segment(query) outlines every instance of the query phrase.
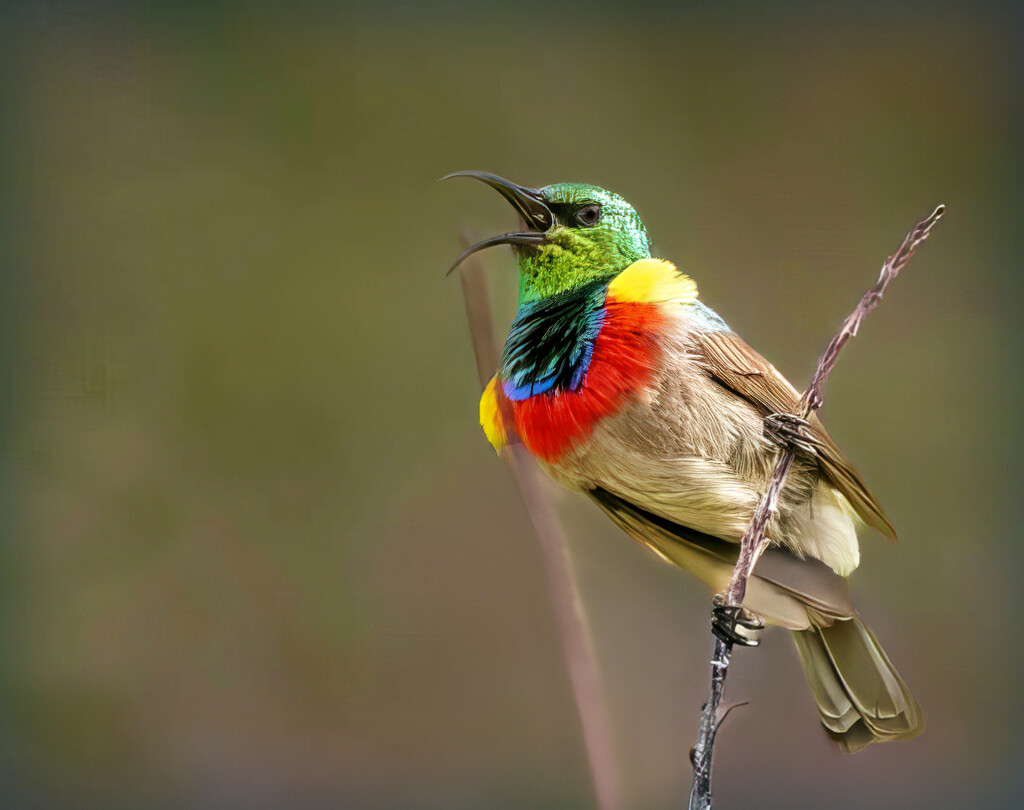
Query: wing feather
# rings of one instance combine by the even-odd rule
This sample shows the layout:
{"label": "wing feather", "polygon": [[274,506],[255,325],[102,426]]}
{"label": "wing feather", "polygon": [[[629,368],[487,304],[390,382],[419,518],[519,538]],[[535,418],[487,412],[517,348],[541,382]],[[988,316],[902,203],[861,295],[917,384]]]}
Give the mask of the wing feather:
{"label": "wing feather", "polygon": [[[781,373],[734,332],[697,330],[692,333],[693,347],[710,376],[726,388],[741,396],[767,415],[773,413],[793,413],[798,406],[800,395]],[[831,484],[845,497],[864,522],[891,540],[896,540],[896,534],[881,505],[867,488],[856,468],[842,452],[816,415],[812,414],[809,420],[811,433],[818,446],[818,456],[822,471]]]}
{"label": "wing feather", "polygon": [[[847,619],[855,614],[846,578],[838,575],[822,561],[809,558],[801,559],[785,549],[773,547],[764,552],[749,583],[744,605],[773,623],[796,630],[805,629],[813,625],[827,626],[837,619]],[[620,528],[670,562],[692,572],[716,591],[725,590],[739,552],[738,545],[700,532],[650,512],[602,488],[596,488],[587,493]]]}

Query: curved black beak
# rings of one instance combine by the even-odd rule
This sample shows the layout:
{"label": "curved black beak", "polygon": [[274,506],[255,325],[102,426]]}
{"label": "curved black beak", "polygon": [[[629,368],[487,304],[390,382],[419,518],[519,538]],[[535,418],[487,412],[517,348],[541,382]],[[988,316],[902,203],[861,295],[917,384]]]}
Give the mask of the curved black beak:
{"label": "curved black beak", "polygon": [[496,190],[515,207],[530,231],[508,233],[486,239],[464,250],[458,257],[448,272],[449,275],[467,257],[480,250],[500,244],[527,245],[539,245],[545,241],[545,234],[555,223],[554,215],[543,200],[538,190],[520,186],[506,179],[490,173],[473,171],[458,171],[445,176],[441,180],[464,176],[478,179]]}

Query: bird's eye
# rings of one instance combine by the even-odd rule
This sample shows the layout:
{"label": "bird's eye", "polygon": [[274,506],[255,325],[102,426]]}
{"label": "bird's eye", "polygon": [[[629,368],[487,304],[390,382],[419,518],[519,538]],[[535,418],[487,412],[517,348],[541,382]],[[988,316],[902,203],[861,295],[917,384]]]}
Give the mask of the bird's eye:
{"label": "bird's eye", "polygon": [[600,206],[596,204],[591,204],[583,207],[576,212],[576,220],[582,226],[587,227],[595,225],[601,219],[602,210]]}

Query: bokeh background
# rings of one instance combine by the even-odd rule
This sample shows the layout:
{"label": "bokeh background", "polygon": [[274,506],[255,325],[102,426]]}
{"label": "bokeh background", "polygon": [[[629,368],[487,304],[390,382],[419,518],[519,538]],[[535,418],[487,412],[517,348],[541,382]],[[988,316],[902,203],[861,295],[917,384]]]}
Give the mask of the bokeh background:
{"label": "bokeh background", "polygon": [[[929,808],[1022,805],[1021,472],[1020,15],[1011,4],[886,3],[801,5],[548,4],[527,0],[513,4],[6,4],[0,22],[2,58],[2,545],[0,549],[0,797],[4,807],[589,808],[594,804],[575,710],[551,618],[540,554],[512,482],[476,427],[477,382],[457,280],[443,278],[463,230],[482,238],[512,224],[509,208],[483,185],[434,182],[453,169],[487,169],[531,185],[575,179],[614,188],[637,205],[660,253],[696,276],[705,299],[802,387],[822,346],[908,228],[942,201],[949,214],[840,362],[823,416],[887,507],[902,537],[895,547],[868,535],[855,583],[859,604],[925,707],[929,730],[920,739],[845,757],[826,741],[786,634],[737,655],[727,698],[752,704],[732,715],[718,743],[717,807]],[[559,496],[609,701],[627,808],[681,807],[711,646],[703,587],[626,540],[577,498]],[[496,317],[504,326],[515,307],[512,257],[488,254]]]}

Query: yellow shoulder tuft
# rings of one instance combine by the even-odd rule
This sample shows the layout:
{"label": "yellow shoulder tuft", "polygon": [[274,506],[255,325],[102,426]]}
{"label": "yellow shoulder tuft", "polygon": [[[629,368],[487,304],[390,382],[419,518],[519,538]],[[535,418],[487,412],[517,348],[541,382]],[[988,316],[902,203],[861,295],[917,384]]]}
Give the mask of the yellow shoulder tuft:
{"label": "yellow shoulder tuft", "polygon": [[608,287],[608,295],[621,302],[644,303],[691,303],[697,300],[697,286],[693,280],[681,272],[670,262],[657,259],[643,259],[632,264],[615,277]]}
{"label": "yellow shoulder tuft", "polygon": [[480,402],[480,421],[487,439],[496,451],[500,452],[507,444],[507,437],[502,417],[498,394],[500,383],[496,375],[488,384],[483,393]]}

